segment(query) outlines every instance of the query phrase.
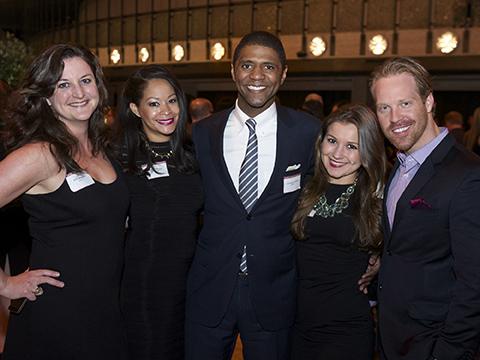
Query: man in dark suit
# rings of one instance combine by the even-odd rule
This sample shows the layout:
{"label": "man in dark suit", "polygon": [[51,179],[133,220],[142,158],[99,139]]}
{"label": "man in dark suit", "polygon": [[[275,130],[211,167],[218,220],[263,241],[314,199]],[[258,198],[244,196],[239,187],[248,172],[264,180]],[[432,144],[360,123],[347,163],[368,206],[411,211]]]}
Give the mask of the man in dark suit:
{"label": "man in dark suit", "polygon": [[[288,359],[296,298],[296,274],[295,245],[290,232],[290,225],[305,174],[312,168],[314,156],[313,150],[321,124],[315,117],[275,104],[275,96],[287,73],[285,52],[279,39],[268,32],[258,31],[244,37],[236,48],[231,69],[231,75],[238,88],[238,98],[234,107],[217,113],[195,124],[193,134],[197,154],[205,189],[205,204],[204,223],[187,283],[186,359],[229,359],[233,353],[238,333],[242,335],[244,359],[280,360]],[[252,134],[246,123],[250,118],[255,120],[256,145],[251,149],[255,151],[257,167],[254,194],[251,204],[244,204],[240,195],[242,165]]]}
{"label": "man in dark suit", "polygon": [[385,135],[399,151],[398,160],[391,172],[385,188],[383,212],[383,226],[385,242],[379,276],[378,299],[378,328],[381,359],[395,360],[400,359],[416,360],[427,359],[451,360],[458,359],[473,359],[480,344],[480,159],[457,143],[447,129],[438,127],[434,120],[434,101],[430,75],[420,63],[411,58],[394,58],[387,61],[372,73],[370,89],[375,101],[379,123]]}

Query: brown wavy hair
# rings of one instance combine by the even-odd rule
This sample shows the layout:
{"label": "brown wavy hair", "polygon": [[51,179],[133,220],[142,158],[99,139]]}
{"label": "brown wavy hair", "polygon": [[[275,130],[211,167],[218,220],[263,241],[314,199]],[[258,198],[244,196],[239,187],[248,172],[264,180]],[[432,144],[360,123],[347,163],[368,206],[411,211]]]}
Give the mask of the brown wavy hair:
{"label": "brown wavy hair", "polygon": [[105,77],[99,59],[86,47],[81,45],[61,44],[56,44],[45,49],[35,58],[29,67],[22,85],[12,94],[6,116],[5,126],[6,134],[5,145],[7,154],[29,143],[46,142],[50,144],[50,150],[60,166],[76,171],[81,170],[72,158],[79,150],[79,144],[77,139],[62,121],[58,119],[53,110],[47,103],[47,99],[54,95],[56,86],[63,73],[65,60],[79,57],[91,67],[99,93],[99,102],[89,121],[88,138],[92,146],[92,153],[106,152],[108,140],[107,126],[104,121],[107,108],[107,94]]}
{"label": "brown wavy hair", "polygon": [[350,204],[356,231],[356,235],[352,241],[357,238],[355,245],[364,252],[371,253],[380,253],[383,245],[383,235],[381,227],[381,191],[384,185],[386,170],[386,158],[383,135],[380,130],[374,113],[367,106],[357,104],[343,106],[335,111],[326,118],[316,143],[315,152],[315,172],[312,178],[302,190],[291,227],[292,235],[299,240],[304,240],[308,239],[305,229],[306,219],[321,195],[324,194],[329,184],[329,175],[321,159],[321,147],[325,135],[332,124],[338,122],[345,124],[352,124],[357,127],[359,140],[359,152],[361,165],[358,171],[357,185],[355,191],[351,197]]}

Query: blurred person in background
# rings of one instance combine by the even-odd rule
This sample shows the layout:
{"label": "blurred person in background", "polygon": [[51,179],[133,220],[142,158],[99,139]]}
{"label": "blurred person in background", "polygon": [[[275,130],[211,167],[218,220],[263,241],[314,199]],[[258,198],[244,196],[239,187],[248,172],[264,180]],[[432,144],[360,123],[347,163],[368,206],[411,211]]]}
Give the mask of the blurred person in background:
{"label": "blurred person in background", "polygon": [[213,114],[214,112],[212,103],[207,99],[203,98],[197,98],[193,100],[192,101],[189,106],[189,112],[192,120],[192,124],[203,119]]}
{"label": "blurred person in background", "polygon": [[473,119],[470,130],[467,131],[464,138],[464,145],[469,149],[478,155],[480,155],[480,106],[474,110]]}
{"label": "blurred person in background", "polygon": [[445,115],[444,120],[445,125],[449,131],[453,136],[458,143],[463,144],[464,137],[465,133],[463,129],[463,117],[461,113],[457,111],[450,111]]}

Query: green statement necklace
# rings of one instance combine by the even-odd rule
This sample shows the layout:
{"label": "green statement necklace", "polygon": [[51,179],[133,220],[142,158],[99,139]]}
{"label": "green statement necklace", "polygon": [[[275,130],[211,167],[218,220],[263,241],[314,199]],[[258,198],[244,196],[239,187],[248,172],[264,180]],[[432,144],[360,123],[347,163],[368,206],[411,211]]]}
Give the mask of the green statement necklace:
{"label": "green statement necklace", "polygon": [[345,192],[340,195],[333,204],[329,205],[327,203],[327,199],[325,195],[320,196],[319,201],[314,205],[313,210],[317,216],[319,215],[325,218],[332,217],[336,214],[342,213],[342,211],[348,207],[350,197],[354,192],[357,182],[357,177],[353,184],[348,187]]}

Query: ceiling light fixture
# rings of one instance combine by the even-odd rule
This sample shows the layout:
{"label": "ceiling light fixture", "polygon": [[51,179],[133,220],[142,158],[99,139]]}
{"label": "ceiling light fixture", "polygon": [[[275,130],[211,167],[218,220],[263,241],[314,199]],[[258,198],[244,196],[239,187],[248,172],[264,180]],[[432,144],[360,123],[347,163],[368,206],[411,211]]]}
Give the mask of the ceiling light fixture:
{"label": "ceiling light fixture", "polygon": [[219,42],[218,42],[214,44],[211,50],[212,57],[216,60],[220,60],[224,57],[225,53],[225,49],[223,45]]}
{"label": "ceiling light fixture", "polygon": [[121,55],[118,49],[114,49],[111,53],[110,58],[113,63],[116,64],[120,61],[121,57]]}
{"label": "ceiling light fixture", "polygon": [[376,35],[371,38],[371,39],[369,43],[369,48],[371,52],[375,55],[382,55],[385,51],[387,49],[388,43],[385,37],[381,35]]}
{"label": "ceiling light fixture", "polygon": [[437,45],[437,47],[442,53],[447,54],[451,53],[457,47],[458,43],[457,37],[452,33],[450,32],[445,32],[445,33],[438,37],[436,45]]}
{"label": "ceiling light fixture", "polygon": [[326,43],[323,39],[322,37],[318,36],[311,40],[310,46],[310,50],[313,55],[315,56],[319,56],[323,54],[325,52],[326,48]]}
{"label": "ceiling light fixture", "polygon": [[148,49],[145,47],[144,47],[140,50],[139,54],[139,58],[143,63],[147,62],[150,56]]}
{"label": "ceiling light fixture", "polygon": [[172,53],[172,55],[175,61],[181,61],[183,58],[185,54],[184,49],[181,45],[177,45],[173,48]]}

